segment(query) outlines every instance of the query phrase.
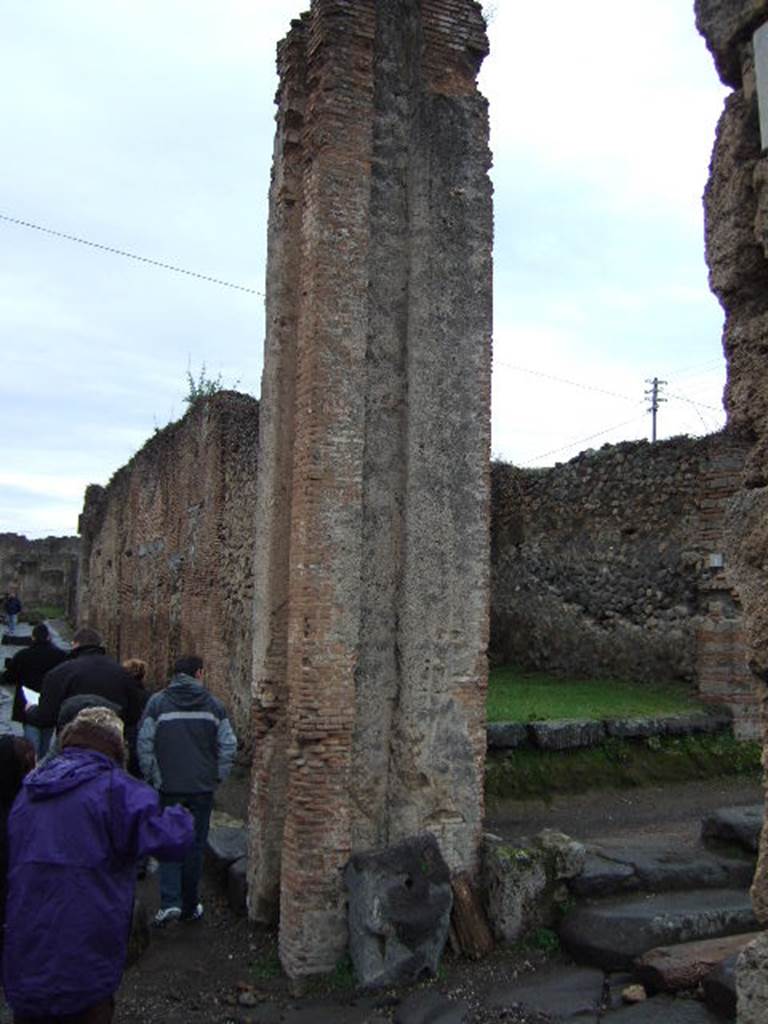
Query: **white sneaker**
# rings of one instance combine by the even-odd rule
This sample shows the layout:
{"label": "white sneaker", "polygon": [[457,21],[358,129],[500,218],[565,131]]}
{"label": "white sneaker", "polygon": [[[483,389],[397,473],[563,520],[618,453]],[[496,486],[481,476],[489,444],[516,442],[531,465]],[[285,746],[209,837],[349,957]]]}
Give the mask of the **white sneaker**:
{"label": "white sneaker", "polygon": [[159,928],[164,926],[173,921],[177,921],[181,916],[181,908],[173,906],[158,910],[153,920],[153,926]]}
{"label": "white sneaker", "polygon": [[191,912],[187,914],[182,914],[180,919],[186,922],[191,922],[198,921],[203,917],[204,911],[203,903],[197,903]]}

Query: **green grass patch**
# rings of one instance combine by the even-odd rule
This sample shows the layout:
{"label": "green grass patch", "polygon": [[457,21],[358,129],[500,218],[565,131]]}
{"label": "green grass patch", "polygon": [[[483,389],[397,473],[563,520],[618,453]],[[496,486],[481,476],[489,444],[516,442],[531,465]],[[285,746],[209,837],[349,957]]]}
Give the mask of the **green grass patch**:
{"label": "green grass patch", "polygon": [[509,667],[491,670],[487,700],[487,717],[489,722],[523,722],[557,719],[598,719],[668,715],[688,712],[701,707],[690,687],[678,682],[670,682],[647,684],[615,680],[580,680],[557,678],[541,673],[528,673]]}
{"label": "green grass patch", "polygon": [[735,775],[759,777],[761,746],[758,742],[738,742],[729,732],[713,736],[653,737],[647,740],[609,740],[599,746],[568,751],[543,751],[523,748],[487,757],[485,783],[487,800],[546,798],[554,793],[579,792],[601,788],[627,788],[656,783],[685,781]]}
{"label": "green grass patch", "polygon": [[45,620],[62,620],[66,618],[65,610],[61,606],[39,604],[25,607],[20,615],[20,619],[34,625]]}

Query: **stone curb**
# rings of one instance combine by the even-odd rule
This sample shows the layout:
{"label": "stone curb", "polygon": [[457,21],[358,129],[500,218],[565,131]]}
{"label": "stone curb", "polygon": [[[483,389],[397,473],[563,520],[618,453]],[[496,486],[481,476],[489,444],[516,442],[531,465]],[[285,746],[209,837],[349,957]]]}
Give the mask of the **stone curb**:
{"label": "stone curb", "polygon": [[505,751],[526,747],[543,750],[569,750],[597,746],[607,738],[624,739],[646,739],[652,737],[675,737],[732,731],[732,717],[724,711],[703,711],[673,716],[594,720],[560,720],[538,721],[526,724],[513,722],[489,723],[486,728],[488,751]]}

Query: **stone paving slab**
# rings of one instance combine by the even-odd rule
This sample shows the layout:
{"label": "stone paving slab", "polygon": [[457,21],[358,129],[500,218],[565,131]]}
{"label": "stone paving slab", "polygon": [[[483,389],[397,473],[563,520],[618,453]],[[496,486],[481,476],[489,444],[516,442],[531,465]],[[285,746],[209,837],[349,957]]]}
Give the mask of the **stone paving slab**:
{"label": "stone paving slab", "polygon": [[587,846],[588,854],[584,869],[580,875],[569,881],[569,887],[575,895],[585,898],[594,898],[632,890],[663,891],[674,889],[726,888],[748,888],[754,874],[755,862],[753,857],[728,857],[703,849],[697,849],[681,843],[659,842],[627,844],[624,839],[602,841]]}
{"label": "stone paving slab", "polygon": [[525,1010],[548,1014],[559,1020],[567,1021],[578,1017],[579,1024],[590,1024],[597,1021],[603,994],[604,976],[603,971],[592,968],[554,966],[536,972],[535,976],[496,986],[491,989],[485,1000],[485,1005],[490,1009],[506,1010],[516,1005],[522,1006]]}
{"label": "stone paving slab", "polygon": [[609,1011],[602,1017],[601,1024],[655,1024],[723,1024],[722,1018],[716,1015],[701,1003],[690,999],[679,999],[668,996],[657,996],[644,1002]]}
{"label": "stone paving slab", "polygon": [[582,904],[566,915],[560,927],[560,939],[576,961],[611,969],[627,969],[635,959],[654,947],[747,932],[758,928],[748,893],[730,889],[711,889],[615,898]]}

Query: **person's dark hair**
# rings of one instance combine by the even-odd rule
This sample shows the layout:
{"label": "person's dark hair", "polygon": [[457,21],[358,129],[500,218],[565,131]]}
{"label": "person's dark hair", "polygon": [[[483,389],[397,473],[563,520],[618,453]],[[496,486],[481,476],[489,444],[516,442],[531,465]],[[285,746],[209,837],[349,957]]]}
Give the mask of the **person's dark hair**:
{"label": "person's dark hair", "polygon": [[80,646],[102,646],[102,638],[98,631],[88,626],[84,626],[77,629],[72,638],[72,644]]}
{"label": "person's dark hair", "polygon": [[32,635],[33,641],[39,643],[47,641],[49,639],[50,635],[47,625],[44,623],[37,623],[32,630]]}
{"label": "person's dark hair", "polygon": [[203,668],[203,661],[200,657],[192,655],[188,655],[177,659],[174,665],[174,674],[185,674],[191,676],[195,676],[195,674]]}

